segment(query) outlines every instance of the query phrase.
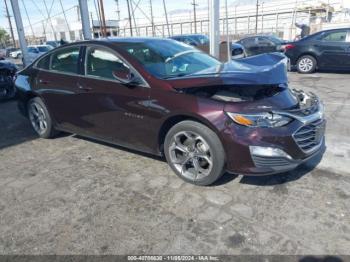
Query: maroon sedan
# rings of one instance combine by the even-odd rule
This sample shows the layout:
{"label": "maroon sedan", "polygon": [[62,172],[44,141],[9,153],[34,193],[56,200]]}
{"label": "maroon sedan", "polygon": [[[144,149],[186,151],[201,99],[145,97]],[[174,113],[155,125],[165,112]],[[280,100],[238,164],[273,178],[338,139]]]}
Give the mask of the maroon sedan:
{"label": "maroon sedan", "polygon": [[19,108],[30,120],[33,127],[40,137],[51,138],[59,131],[69,132],[157,155],[165,155],[167,161],[176,174],[186,181],[199,185],[209,185],[218,179],[225,171],[247,175],[261,175],[285,172],[294,168],[319,152],[323,144],[325,123],[322,104],[314,94],[288,89],[286,73],[286,58],[281,54],[262,55],[223,64],[214,58],[190,46],[168,39],[142,38],[120,38],[97,41],[88,41],[65,45],[49,52],[19,73],[15,83],[19,98]]}

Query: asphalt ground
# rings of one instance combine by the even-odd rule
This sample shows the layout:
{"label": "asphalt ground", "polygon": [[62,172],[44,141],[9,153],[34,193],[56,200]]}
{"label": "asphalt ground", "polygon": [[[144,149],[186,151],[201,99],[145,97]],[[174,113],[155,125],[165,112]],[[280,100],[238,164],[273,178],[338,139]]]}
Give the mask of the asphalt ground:
{"label": "asphalt ground", "polygon": [[219,182],[210,187],[199,187],[182,182],[170,169],[164,160],[103,143],[99,143],[73,135],[63,135],[51,140],[38,139],[27,120],[18,113],[15,100],[0,104],[0,254],[282,254],[345,255],[350,253],[350,75],[318,73],[310,75],[289,73],[290,86],[316,92],[325,103],[328,124],[326,134],[326,151],[324,155],[315,158],[291,172],[265,177],[247,177],[225,174]]}

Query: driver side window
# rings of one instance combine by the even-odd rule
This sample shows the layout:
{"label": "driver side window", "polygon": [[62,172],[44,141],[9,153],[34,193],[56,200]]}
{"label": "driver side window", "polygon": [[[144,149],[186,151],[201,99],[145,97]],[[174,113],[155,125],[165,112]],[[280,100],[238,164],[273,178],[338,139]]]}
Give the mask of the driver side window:
{"label": "driver side window", "polygon": [[125,79],[127,79],[127,75],[130,70],[128,66],[120,59],[116,55],[109,51],[105,49],[97,47],[91,47],[87,49],[86,64],[86,75],[87,75],[109,79],[116,80],[116,75],[120,76],[125,74]]}

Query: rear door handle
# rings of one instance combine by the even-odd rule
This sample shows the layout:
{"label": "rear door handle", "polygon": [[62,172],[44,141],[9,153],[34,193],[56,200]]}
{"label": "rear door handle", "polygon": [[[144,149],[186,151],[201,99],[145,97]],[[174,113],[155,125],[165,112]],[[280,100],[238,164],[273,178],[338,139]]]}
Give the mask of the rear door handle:
{"label": "rear door handle", "polygon": [[84,86],[80,84],[77,84],[77,85],[80,90],[87,91],[91,91],[92,89],[92,88]]}

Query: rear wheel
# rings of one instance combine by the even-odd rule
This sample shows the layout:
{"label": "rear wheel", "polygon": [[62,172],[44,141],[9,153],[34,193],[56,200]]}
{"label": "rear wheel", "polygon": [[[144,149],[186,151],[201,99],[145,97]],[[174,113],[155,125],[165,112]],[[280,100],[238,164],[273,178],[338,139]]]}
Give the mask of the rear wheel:
{"label": "rear wheel", "polygon": [[166,135],[164,149],[167,162],[177,175],[184,180],[190,183],[203,186],[211,184],[221,177],[224,171],[225,161],[225,155],[223,147],[219,138],[213,131],[204,125],[193,121],[183,121],[172,127]]}
{"label": "rear wheel", "polygon": [[44,103],[40,98],[36,97],[35,97],[28,102],[28,109],[27,107],[29,119],[31,123],[33,128],[36,132],[41,138],[50,138],[54,137],[57,133],[58,132],[54,129],[52,119],[49,113],[47,108]]}
{"label": "rear wheel", "polygon": [[307,74],[309,73],[313,73],[316,69],[317,63],[316,59],[312,56],[308,55],[304,55],[300,57],[297,62],[297,69],[299,73]]}

